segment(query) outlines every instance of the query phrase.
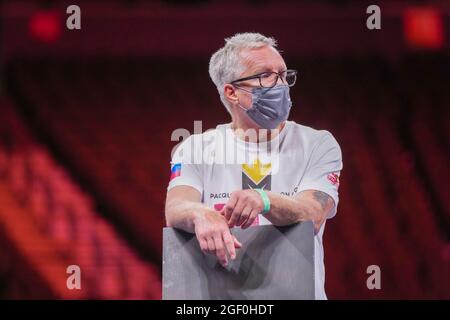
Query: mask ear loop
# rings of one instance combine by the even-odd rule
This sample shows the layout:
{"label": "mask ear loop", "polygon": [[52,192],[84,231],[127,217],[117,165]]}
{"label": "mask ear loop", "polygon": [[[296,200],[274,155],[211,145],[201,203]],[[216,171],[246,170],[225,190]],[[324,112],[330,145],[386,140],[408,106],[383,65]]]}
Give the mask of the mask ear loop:
{"label": "mask ear loop", "polygon": [[[242,90],[248,93],[252,94],[252,91],[248,90],[243,88],[238,85],[233,84],[233,86],[237,89]],[[240,108],[246,112],[248,112],[252,107],[248,108],[250,109],[244,108],[240,103],[238,98],[238,107]]]}
{"label": "mask ear loop", "polygon": [[238,105],[237,106],[246,112],[248,112],[249,109],[247,109],[241,106],[241,105],[238,101]]}

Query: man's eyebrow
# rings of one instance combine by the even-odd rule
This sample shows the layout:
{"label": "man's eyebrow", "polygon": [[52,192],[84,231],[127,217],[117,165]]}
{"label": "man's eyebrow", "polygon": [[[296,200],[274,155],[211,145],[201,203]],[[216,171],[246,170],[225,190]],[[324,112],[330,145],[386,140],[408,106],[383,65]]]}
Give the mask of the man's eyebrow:
{"label": "man's eyebrow", "polygon": [[[255,71],[251,74],[255,74],[255,75],[268,72],[273,72],[275,71],[269,68],[256,68],[258,69],[254,69]],[[278,71],[279,72],[286,70],[283,68]]]}
{"label": "man's eyebrow", "polygon": [[[273,72],[275,71],[271,69],[266,67],[263,67],[254,69],[255,71],[252,73],[254,74],[258,74],[268,72]],[[280,66],[277,71],[278,72],[282,72],[287,70],[288,69],[284,66]]]}
{"label": "man's eyebrow", "polygon": [[269,68],[265,67],[261,68],[257,68],[253,69],[252,75],[253,74],[259,74],[267,72],[272,72]]}

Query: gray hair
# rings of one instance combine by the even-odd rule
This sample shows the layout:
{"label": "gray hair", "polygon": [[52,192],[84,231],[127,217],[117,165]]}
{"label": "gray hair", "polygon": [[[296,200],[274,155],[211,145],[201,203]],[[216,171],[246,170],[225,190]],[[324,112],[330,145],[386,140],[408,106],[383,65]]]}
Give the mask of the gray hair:
{"label": "gray hair", "polygon": [[277,44],[275,39],[271,37],[267,37],[259,33],[238,33],[233,36],[225,39],[225,46],[221,48],[212,55],[209,64],[209,74],[218,91],[222,102],[229,112],[230,112],[228,101],[224,98],[224,85],[233,81],[244,71],[245,67],[242,63],[240,52],[244,49],[250,49],[259,48],[265,46],[270,46],[275,48]]}

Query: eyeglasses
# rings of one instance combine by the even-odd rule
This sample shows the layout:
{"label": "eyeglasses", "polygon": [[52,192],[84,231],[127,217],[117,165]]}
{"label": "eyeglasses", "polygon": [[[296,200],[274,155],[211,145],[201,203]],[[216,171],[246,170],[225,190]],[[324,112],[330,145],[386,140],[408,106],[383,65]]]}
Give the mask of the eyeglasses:
{"label": "eyeglasses", "polygon": [[231,84],[236,84],[236,83],[248,80],[258,79],[261,87],[267,88],[271,88],[275,86],[281,77],[282,82],[286,84],[290,87],[296,84],[297,74],[297,70],[289,69],[281,72],[265,72],[251,76],[238,79],[231,82]]}

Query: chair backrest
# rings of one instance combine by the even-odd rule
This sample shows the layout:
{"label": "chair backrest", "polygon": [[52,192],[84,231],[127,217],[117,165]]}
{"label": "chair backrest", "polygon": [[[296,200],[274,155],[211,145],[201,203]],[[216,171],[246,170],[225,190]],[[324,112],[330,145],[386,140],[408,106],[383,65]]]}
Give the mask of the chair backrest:
{"label": "chair backrest", "polygon": [[305,222],[285,227],[276,227],[271,225],[251,227],[245,230],[233,227],[232,232],[243,245],[238,251],[236,259],[230,263],[226,268],[222,267],[215,256],[203,254],[194,235],[183,231],[171,228],[163,228],[163,299],[310,299],[314,299],[314,231],[312,222]]}

